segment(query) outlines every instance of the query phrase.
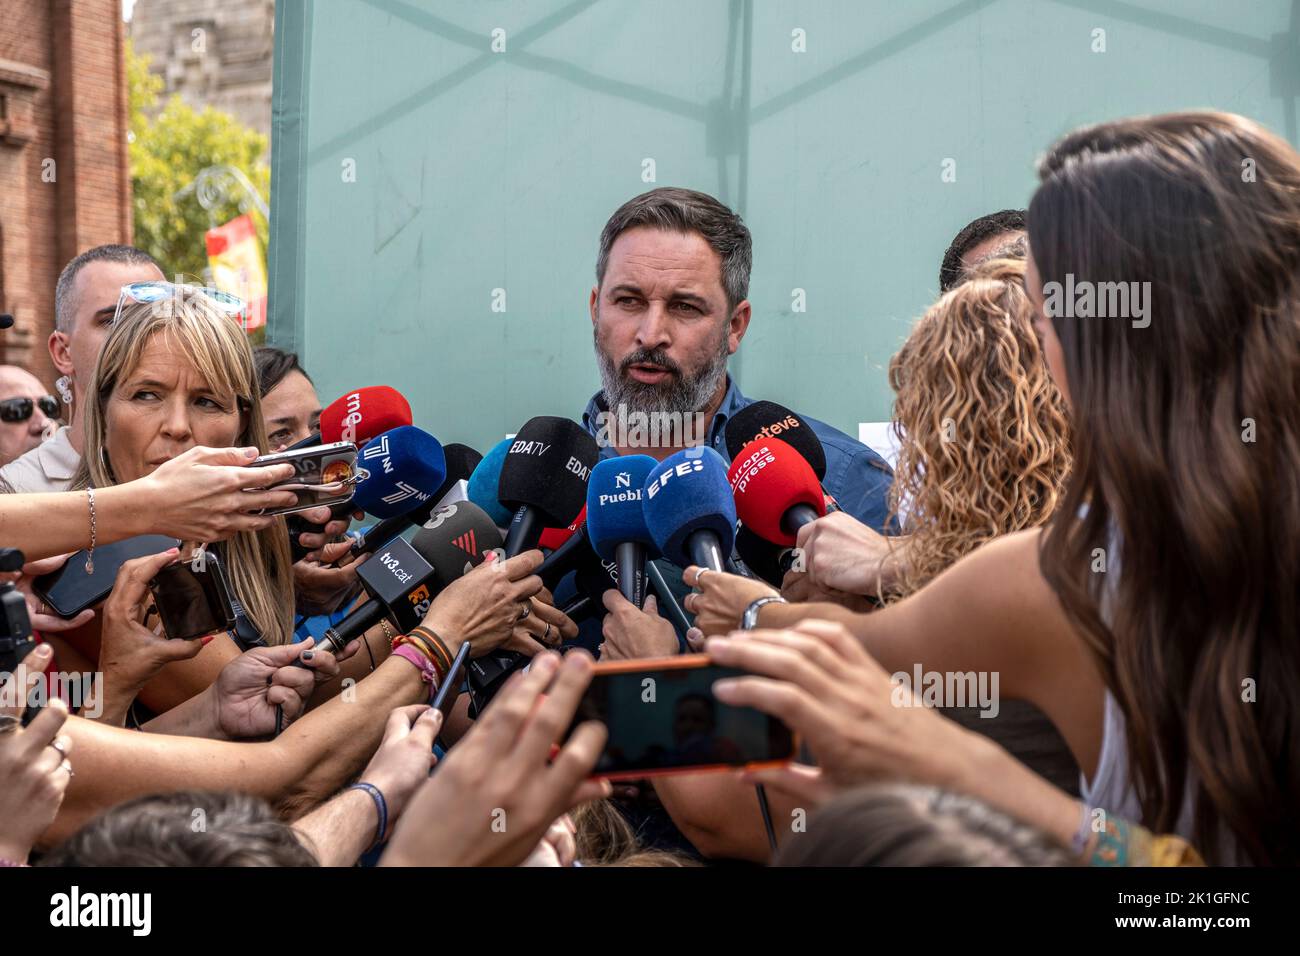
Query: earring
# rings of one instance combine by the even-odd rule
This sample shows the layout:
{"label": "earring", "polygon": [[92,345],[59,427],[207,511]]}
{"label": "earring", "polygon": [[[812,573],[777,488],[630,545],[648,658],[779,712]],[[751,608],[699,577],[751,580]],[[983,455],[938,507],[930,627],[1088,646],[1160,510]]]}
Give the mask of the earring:
{"label": "earring", "polygon": [[71,405],[73,401],[73,395],[70,376],[65,375],[58,378],[55,383],[55,387],[59,394],[61,399],[65,405]]}

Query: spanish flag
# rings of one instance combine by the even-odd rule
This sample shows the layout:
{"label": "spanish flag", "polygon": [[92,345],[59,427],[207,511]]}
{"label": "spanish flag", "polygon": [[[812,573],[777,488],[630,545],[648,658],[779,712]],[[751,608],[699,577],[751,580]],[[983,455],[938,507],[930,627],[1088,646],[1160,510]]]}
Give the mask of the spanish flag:
{"label": "spanish flag", "polygon": [[239,296],[247,302],[248,310],[245,330],[250,331],[263,327],[266,321],[267,297],[267,282],[264,258],[252,219],[248,214],[244,214],[223,225],[209,229],[206,234],[206,245],[213,287]]}

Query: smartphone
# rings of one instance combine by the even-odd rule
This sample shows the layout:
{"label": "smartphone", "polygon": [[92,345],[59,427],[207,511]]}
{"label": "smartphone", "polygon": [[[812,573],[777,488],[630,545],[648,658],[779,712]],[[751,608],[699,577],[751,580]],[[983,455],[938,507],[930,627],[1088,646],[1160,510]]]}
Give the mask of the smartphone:
{"label": "smartphone", "polygon": [[[471,647],[470,642],[463,642],[453,661],[449,672],[441,683],[432,703],[433,708],[441,711],[443,718],[442,726],[444,729],[461,692],[465,674],[465,664],[468,659]],[[441,743],[441,729],[435,743]]]}
{"label": "smartphone", "polygon": [[292,491],[298,493],[298,504],[289,507],[261,511],[260,514],[273,515],[290,514],[318,507],[345,503],[351,499],[356,481],[357,446],[349,441],[292,449],[259,457],[249,464],[254,467],[286,463],[294,465],[296,473],[285,480],[272,485],[268,489]]}
{"label": "smartphone", "polygon": [[55,571],[37,578],[33,583],[33,591],[57,615],[66,619],[72,619],[83,610],[104,600],[111,591],[120,567],[128,560],[161,553],[179,545],[179,540],[159,535],[143,535],[97,547],[93,559],[94,573],[86,574],[86,551],[80,551],[70,557],[64,565]]}
{"label": "smartphone", "polygon": [[170,639],[187,640],[233,629],[236,621],[230,595],[230,588],[220,561],[215,553],[206,551],[197,571],[192,563],[182,562],[165,567],[148,584],[166,637]]}
{"label": "smartphone", "polygon": [[753,708],[728,706],[714,698],[712,684],[719,679],[743,675],[742,671],[712,664],[704,654],[649,659],[596,663],[594,677],[577,710],[573,726],[587,720],[599,720],[608,727],[609,737],[591,776],[613,780],[641,778],[668,774],[783,765],[795,759],[796,737],[783,723]]}

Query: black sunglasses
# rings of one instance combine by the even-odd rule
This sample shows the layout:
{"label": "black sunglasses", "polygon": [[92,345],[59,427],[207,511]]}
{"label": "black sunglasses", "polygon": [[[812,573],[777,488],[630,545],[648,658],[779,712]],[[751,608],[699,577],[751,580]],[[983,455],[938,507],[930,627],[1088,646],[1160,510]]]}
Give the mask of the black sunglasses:
{"label": "black sunglasses", "polygon": [[38,406],[46,417],[53,419],[59,418],[60,406],[58,400],[52,396],[47,395],[35,400],[23,397],[0,400],[0,421],[7,423],[24,422],[31,418],[34,408]]}

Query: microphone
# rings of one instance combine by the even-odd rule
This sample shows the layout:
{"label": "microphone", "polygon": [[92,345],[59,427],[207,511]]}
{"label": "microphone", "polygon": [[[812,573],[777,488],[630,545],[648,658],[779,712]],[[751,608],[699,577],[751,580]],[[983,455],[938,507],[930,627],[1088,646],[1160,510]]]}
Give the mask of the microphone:
{"label": "microphone", "polygon": [[483,560],[487,552],[501,546],[500,533],[485,514],[468,502],[460,502],[443,515],[434,527],[422,529],[409,543],[400,538],[393,539],[382,551],[357,566],[357,575],[371,599],[324,633],[319,645],[337,654],[352,640],[385,618],[400,633],[406,633],[421,622],[435,596],[452,581]]}
{"label": "microphone", "polygon": [[643,504],[646,522],[657,548],[667,560],[681,568],[694,564],[721,572],[734,544],[736,510],[727,478],[726,465],[720,455],[707,446],[681,450],[660,463],[647,474]]}
{"label": "microphone", "polygon": [[351,441],[360,446],[383,433],[399,427],[412,425],[413,418],[409,402],[395,389],[382,385],[362,388],[347,393],[322,410],[319,429],[323,442]]}
{"label": "microphone", "polygon": [[[318,431],[282,450],[289,451],[347,440],[361,447],[380,434],[393,428],[411,425],[413,421],[409,404],[399,392],[387,386],[373,386],[356,390],[341,397],[322,410]],[[314,525],[295,515],[286,517],[290,538],[292,560],[297,563],[310,551],[297,541],[301,533],[312,531],[319,533],[321,525]],[[353,509],[350,501],[331,507],[333,518],[339,518],[351,513]]]}
{"label": "microphone", "polygon": [[483,458],[470,477],[468,484],[468,498],[493,518],[497,526],[503,528],[510,524],[513,513],[501,504],[498,497],[499,479],[505,457],[514,439],[508,438],[497,443]]}
{"label": "microphone", "polygon": [[587,556],[593,554],[585,525],[576,530],[562,545],[545,558],[536,573],[542,578],[543,584],[547,589],[553,592],[562,579],[571,571],[575,570]]}
{"label": "microphone", "polygon": [[793,562],[792,553],[793,549],[775,544],[760,537],[742,521],[736,533],[735,542],[735,551],[748,571],[775,587],[780,588],[785,574],[790,568]]}
{"label": "microphone", "polygon": [[729,418],[725,430],[725,440],[729,457],[734,460],[745,446],[759,439],[777,438],[789,445],[805,459],[814,472],[819,482],[824,480],[826,468],[824,448],[816,435],[806,421],[788,408],[769,401],[756,401],[745,407]]}
{"label": "microphone", "polygon": [[585,502],[583,507],[576,518],[567,527],[559,528],[547,528],[543,530],[538,543],[541,548],[553,551],[559,548],[577,532],[585,523],[587,509]]}
{"label": "microphone", "polygon": [[794,546],[798,529],[826,514],[824,493],[811,466],[794,448],[780,439],[771,438],[753,441],[741,449],[731,464],[728,477],[740,519],[757,535],[773,543],[785,546]]}
{"label": "microphone", "polygon": [[391,518],[408,512],[431,499],[444,482],[446,471],[445,457],[441,444],[432,435],[414,426],[408,425],[392,429],[374,438],[359,451],[357,462],[360,477],[349,505],[352,510],[362,510],[380,519]]}
{"label": "microphone", "polygon": [[507,558],[537,547],[543,529],[548,526],[565,526],[575,520],[585,500],[587,484],[591,469],[599,459],[599,448],[594,438],[575,422],[555,416],[537,416],[525,423],[510,444],[502,464],[497,492],[501,505],[514,512],[505,543]]}
{"label": "microphone", "polygon": [[443,447],[446,474],[441,485],[428,499],[407,513],[384,519],[354,539],[351,549],[352,553],[359,554],[380,546],[403,532],[409,527],[422,524],[427,521],[434,510],[440,506],[456,484],[469,478],[483,457],[475,450],[464,445],[455,443]]}
{"label": "microphone", "polygon": [[648,549],[654,551],[654,540],[647,525],[642,503],[646,478],[658,463],[648,455],[628,455],[599,461],[592,470],[587,487],[587,536],[593,549],[603,560],[615,562],[620,593],[639,609],[643,607],[645,599],[645,568]]}

